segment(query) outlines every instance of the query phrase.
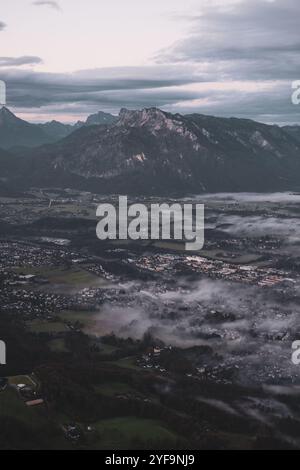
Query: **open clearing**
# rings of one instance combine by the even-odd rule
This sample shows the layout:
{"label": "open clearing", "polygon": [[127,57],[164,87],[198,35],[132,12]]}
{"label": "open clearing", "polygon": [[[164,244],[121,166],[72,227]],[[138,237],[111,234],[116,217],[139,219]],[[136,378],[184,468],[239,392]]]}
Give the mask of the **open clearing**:
{"label": "open clearing", "polygon": [[96,317],[96,312],[82,311],[66,310],[59,313],[58,316],[61,320],[69,323],[74,324],[80,323],[84,327],[82,328],[92,327],[96,320],[95,315]]}
{"label": "open clearing", "polygon": [[[51,285],[60,285],[70,287],[75,287],[78,289],[82,289],[88,287],[97,287],[106,282],[97,276],[87,271],[76,266],[66,267],[54,267],[44,266],[34,267],[28,266],[26,267],[19,267],[14,269],[14,271],[23,274],[32,274],[47,279]],[[50,286],[45,285],[43,289]]]}
{"label": "open clearing", "polygon": [[142,446],[146,448],[149,444],[162,442],[167,443],[171,446],[176,442],[176,435],[162,425],[159,421],[147,419],[141,419],[134,417],[126,417],[122,418],[109,419],[100,421],[93,425],[100,437],[100,444],[99,448],[106,449],[127,449],[134,443],[140,442]]}
{"label": "open clearing", "polygon": [[37,319],[34,320],[29,322],[27,322],[27,326],[32,333],[44,333],[53,334],[64,333],[68,331],[68,327],[63,323],[59,322],[51,322],[43,320]]}

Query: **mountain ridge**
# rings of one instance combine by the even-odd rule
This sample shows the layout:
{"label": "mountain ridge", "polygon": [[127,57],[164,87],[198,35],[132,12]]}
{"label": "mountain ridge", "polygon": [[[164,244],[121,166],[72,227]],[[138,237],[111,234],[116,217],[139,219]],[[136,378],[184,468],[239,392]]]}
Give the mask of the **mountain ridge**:
{"label": "mountain ridge", "polygon": [[168,113],[157,108],[146,108],[142,110],[130,110],[122,109],[116,122],[109,126],[98,126],[82,127],[59,142],[35,149],[27,157],[32,172],[21,175],[31,185],[59,185],[105,193],[171,194],[176,192],[185,193],[199,192],[300,190],[300,141],[283,128],[236,118],[221,118],[197,114],[185,115]]}
{"label": "mountain ridge", "polygon": [[4,105],[0,110],[0,146],[4,149],[15,149],[19,152],[20,147],[25,147],[32,148],[47,144],[54,143],[66,137],[81,127],[93,125],[111,125],[117,118],[111,114],[100,111],[87,117],[86,121],[79,121],[73,125],[69,124],[65,124],[55,120],[49,122],[38,124],[33,124],[19,118],[6,107]]}

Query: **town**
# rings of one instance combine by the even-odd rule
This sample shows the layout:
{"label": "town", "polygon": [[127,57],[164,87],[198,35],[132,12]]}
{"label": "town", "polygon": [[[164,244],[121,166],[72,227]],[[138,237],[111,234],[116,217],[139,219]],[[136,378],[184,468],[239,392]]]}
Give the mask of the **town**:
{"label": "town", "polygon": [[[230,217],[231,212],[252,211],[252,205],[240,206],[206,201],[207,215],[204,250],[186,253],[183,244],[175,240],[117,240],[101,241],[97,239],[95,209],[102,197],[86,193],[32,190],[22,212],[14,199],[0,198],[2,231],[0,241],[0,333],[5,345],[5,364],[1,365],[0,399],[14,423],[16,409],[27,426],[41,426],[44,432],[27,433],[37,447],[53,445],[63,448],[117,448],[137,442],[144,449],[151,442],[156,447],[186,448],[187,444],[183,430],[194,430],[188,445],[201,446],[214,438],[215,422],[221,430],[220,447],[228,446],[222,438],[233,439],[232,429],[242,434],[243,443],[259,447],[273,430],[270,426],[262,427],[262,422],[274,423],[274,429],[280,428],[286,444],[292,445],[293,437],[286,434],[286,405],[297,415],[297,395],[287,388],[288,398],[275,395],[276,386],[297,388],[297,371],[291,359],[291,346],[299,337],[300,332],[297,321],[299,277],[298,260],[289,256],[285,238],[274,235],[232,234],[230,224],[217,224],[218,213]],[[250,444],[246,431],[250,423],[257,431],[258,441]],[[284,213],[294,207],[285,206],[279,209]]]}

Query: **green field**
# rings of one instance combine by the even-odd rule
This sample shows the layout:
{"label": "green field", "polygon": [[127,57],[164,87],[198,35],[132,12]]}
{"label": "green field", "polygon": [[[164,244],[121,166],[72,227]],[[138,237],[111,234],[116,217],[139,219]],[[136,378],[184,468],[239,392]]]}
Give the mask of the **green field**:
{"label": "green field", "polygon": [[108,396],[114,396],[114,395],[130,393],[139,394],[129,385],[125,383],[115,382],[108,382],[103,384],[102,384],[95,387],[96,391],[103,395]]}
{"label": "green field", "polygon": [[[0,393],[0,425],[2,430],[0,441],[0,449],[45,449],[49,448],[56,449],[68,448],[69,446],[65,440],[58,426],[49,420],[44,406],[32,407],[28,407],[20,397],[16,391],[11,388],[9,388]],[[22,376],[22,384],[26,382]]]}
{"label": "green field", "polygon": [[183,242],[181,242],[169,240],[163,241],[164,240],[161,241],[153,242],[153,246],[160,249],[167,250],[186,252],[185,243]]}
{"label": "green field", "polygon": [[94,323],[95,319],[95,312],[81,311],[66,310],[61,312],[58,315],[61,320],[64,321],[74,324],[77,323],[81,323],[83,326],[83,328],[91,327]]}
{"label": "green field", "polygon": [[39,334],[40,333],[56,334],[60,333],[64,333],[67,331],[69,331],[67,326],[64,323],[60,322],[49,322],[44,320],[36,319],[32,321],[31,321],[26,324],[30,331],[30,332]]}
{"label": "green field", "polygon": [[99,346],[101,350],[100,354],[108,355],[112,354],[119,350],[119,348],[115,346],[103,343],[99,344]]}
{"label": "green field", "polygon": [[23,267],[15,268],[14,271],[19,273],[26,274],[31,274],[39,276],[45,278],[52,284],[58,284],[70,286],[75,286],[79,288],[90,287],[99,285],[101,283],[101,279],[95,275],[85,270],[78,267],[51,267],[47,266],[31,267]]}
{"label": "green field", "polygon": [[69,351],[65,344],[65,339],[63,338],[57,338],[59,339],[55,339],[51,340],[47,343],[49,347],[52,352],[63,353],[69,352]]}
{"label": "green field", "polygon": [[258,254],[246,254],[238,256],[234,258],[230,257],[231,253],[229,251],[227,256],[226,252],[225,251],[222,257],[219,252],[223,250],[212,250],[208,251],[202,250],[199,254],[201,257],[206,258],[209,260],[218,260],[232,264],[240,265],[245,264],[254,264],[262,259],[262,256]]}
{"label": "green field", "polygon": [[114,364],[120,367],[127,368],[127,369],[140,370],[139,365],[138,367],[135,363],[135,357],[126,357],[128,358],[124,358],[117,361],[111,362],[111,364]]}
{"label": "green field", "polygon": [[9,384],[12,385],[22,384],[30,386],[38,387],[38,381],[35,376],[31,375],[20,375],[18,376],[14,376],[8,377]]}
{"label": "green field", "polygon": [[25,406],[27,405],[24,402],[19,396],[17,392],[10,388],[3,391],[5,392],[0,392],[0,417],[7,416],[12,416],[21,421],[25,423],[30,423],[32,427],[39,425],[43,423],[43,421],[37,412],[37,408]]}
{"label": "green field", "polygon": [[161,442],[168,443],[170,447],[176,442],[177,436],[165,427],[159,421],[147,419],[139,419],[135,417],[124,417],[104,420],[100,421],[93,425],[98,434],[99,443],[98,448],[101,449],[121,449],[136,448],[139,444],[144,448]]}

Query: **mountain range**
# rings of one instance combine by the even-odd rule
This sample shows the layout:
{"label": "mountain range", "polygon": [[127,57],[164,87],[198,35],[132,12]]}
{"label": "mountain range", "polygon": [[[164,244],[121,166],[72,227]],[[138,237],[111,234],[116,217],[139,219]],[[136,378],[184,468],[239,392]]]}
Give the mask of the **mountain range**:
{"label": "mountain range", "polygon": [[2,107],[0,110],[0,147],[4,149],[13,149],[23,147],[28,147],[32,148],[49,143],[53,143],[62,139],[69,135],[73,132],[82,127],[94,125],[109,125],[113,123],[117,120],[117,117],[105,112],[100,112],[89,116],[85,122],[79,120],[75,125],[64,124],[55,120],[42,124],[31,124],[17,117],[6,107]]}
{"label": "mountain range", "polygon": [[8,181],[16,187],[45,186],[71,187],[100,193],[157,194],[194,193],[228,191],[263,191],[300,190],[300,126],[281,127],[273,125],[268,125],[245,119],[229,118],[221,118],[196,114],[185,115],[168,113],[156,108],[132,111],[123,108],[118,117],[109,118],[105,125],[99,125],[98,117],[93,117],[75,129],[68,128],[68,136],[62,136],[65,131],[57,122],[38,127],[44,134],[49,126],[57,137],[60,131],[63,139],[57,142],[11,154],[0,155],[0,173],[2,181]]}

